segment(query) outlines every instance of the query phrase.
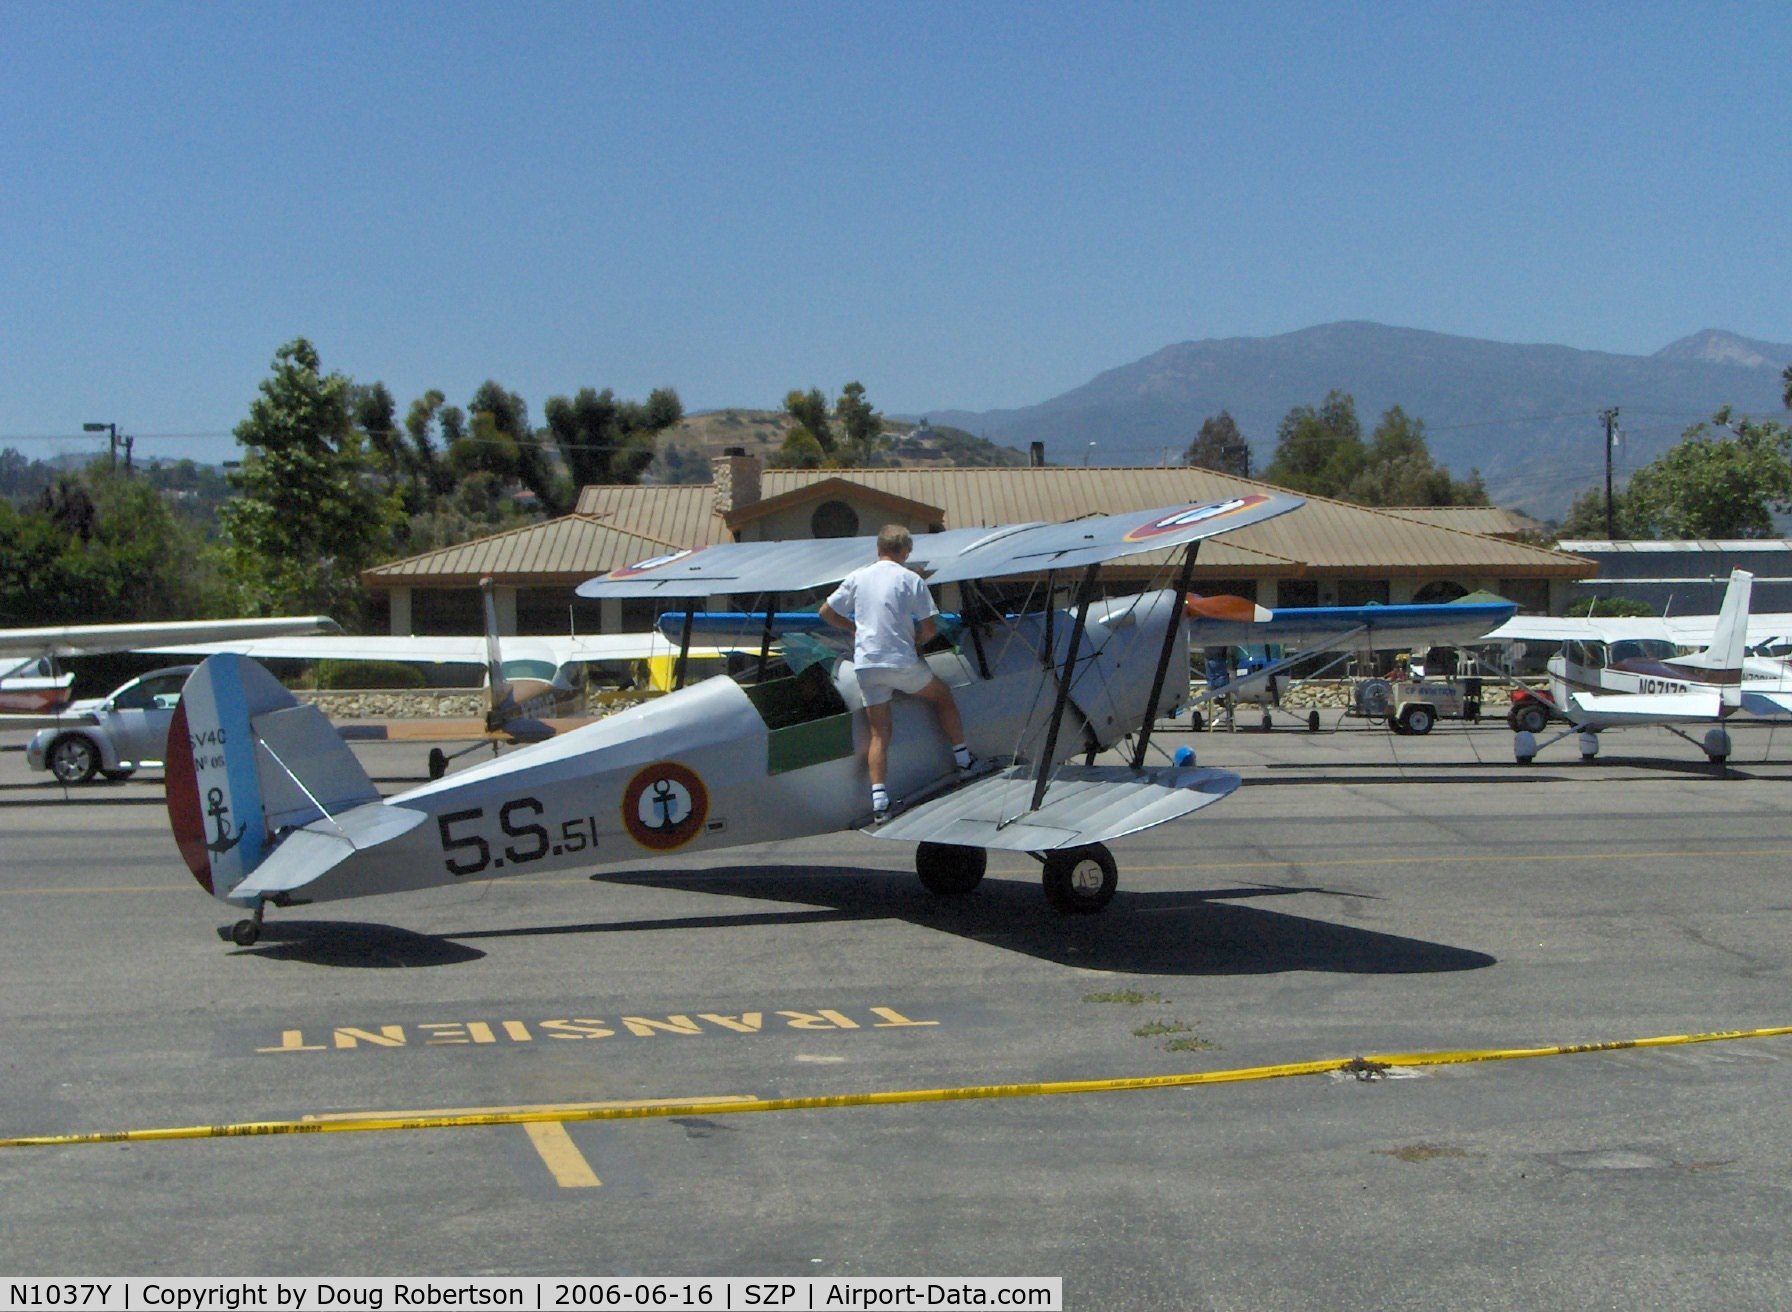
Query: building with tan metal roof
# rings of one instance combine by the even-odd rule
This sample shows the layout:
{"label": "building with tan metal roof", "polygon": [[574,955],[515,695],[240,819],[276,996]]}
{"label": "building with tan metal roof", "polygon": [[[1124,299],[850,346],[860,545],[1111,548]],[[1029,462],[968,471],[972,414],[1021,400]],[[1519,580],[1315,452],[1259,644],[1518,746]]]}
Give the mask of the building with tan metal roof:
{"label": "building with tan metal roof", "polygon": [[[377,567],[362,574],[366,586],[389,597],[393,632],[474,631],[478,624],[476,580],[489,572],[497,583],[501,625],[522,632],[631,631],[652,623],[651,604],[577,602],[571,589],[596,574],[671,549],[724,542],[863,535],[896,521],[916,533],[1017,522],[1050,521],[1217,499],[1270,486],[1204,469],[1181,467],[890,468],[835,470],[765,470],[754,456],[730,455],[715,460],[715,482],[701,485],[587,486],[571,515]],[[1202,544],[1196,568],[1197,590],[1249,595],[1265,606],[1388,603],[1446,600],[1483,588],[1516,600],[1527,610],[1560,611],[1575,582],[1596,572],[1593,562],[1547,548],[1433,522],[1411,510],[1383,511],[1322,498],[1310,498],[1301,510]],[[1119,591],[1147,584],[1169,561],[1142,555],[1105,567],[1102,579]]]}

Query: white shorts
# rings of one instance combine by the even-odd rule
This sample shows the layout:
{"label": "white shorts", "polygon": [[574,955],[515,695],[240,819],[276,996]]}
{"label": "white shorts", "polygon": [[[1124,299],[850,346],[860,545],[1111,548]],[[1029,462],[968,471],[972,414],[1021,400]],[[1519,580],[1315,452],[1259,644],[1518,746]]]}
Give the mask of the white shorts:
{"label": "white shorts", "polygon": [[912,695],[922,692],[931,684],[935,676],[925,661],[904,667],[867,667],[856,672],[864,703],[867,707],[885,704],[891,700],[893,693],[900,692]]}

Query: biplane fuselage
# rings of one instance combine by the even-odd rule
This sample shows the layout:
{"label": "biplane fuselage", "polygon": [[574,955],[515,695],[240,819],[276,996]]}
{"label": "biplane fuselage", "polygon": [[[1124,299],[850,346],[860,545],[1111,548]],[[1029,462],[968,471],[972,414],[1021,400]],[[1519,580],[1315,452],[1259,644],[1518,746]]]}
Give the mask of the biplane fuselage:
{"label": "biplane fuselage", "polygon": [[[290,895],[305,902],[401,891],[473,879],[577,869],[841,831],[869,822],[865,714],[853,667],[844,660],[753,686],[718,677],[386,799],[381,806],[407,815],[408,829],[375,845],[353,850]],[[1168,591],[1106,603],[1089,618],[1054,753],[1054,762],[1112,744],[1139,727],[1174,598]],[[982,636],[987,678],[971,643],[926,658],[955,693],[972,750],[985,760],[1038,762],[1048,735],[1043,613],[989,626]],[[202,883],[235,904],[248,906],[282,891],[278,859],[260,865],[232,841],[240,821],[206,811],[215,787],[206,782],[212,745],[195,742],[192,807],[181,844]],[[892,796],[918,798],[954,782],[951,754],[925,704],[899,697],[889,767]],[[257,782],[278,841],[278,816],[306,810],[276,769],[264,763]],[[1059,610],[1050,622],[1057,661],[1066,654],[1072,616]],[[1187,700],[1186,679],[1168,681],[1157,709],[1166,714]],[[1186,670],[1186,640],[1178,623],[1172,667]],[[276,765],[296,766],[275,739]],[[245,805],[239,788],[230,794],[236,812]]]}

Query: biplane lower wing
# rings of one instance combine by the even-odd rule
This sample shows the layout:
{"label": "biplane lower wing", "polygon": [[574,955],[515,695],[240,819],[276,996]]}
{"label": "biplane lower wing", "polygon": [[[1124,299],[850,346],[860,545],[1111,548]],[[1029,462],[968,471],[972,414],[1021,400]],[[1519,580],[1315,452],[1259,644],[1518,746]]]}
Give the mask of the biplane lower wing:
{"label": "biplane lower wing", "polygon": [[1226,797],[1240,785],[1239,775],[1215,769],[1169,766],[1137,772],[1123,766],[1064,765],[1053,776],[1038,809],[1027,810],[1034,784],[1029,766],[1011,767],[900,813],[866,834],[883,839],[1036,852],[1108,841],[1182,817]]}

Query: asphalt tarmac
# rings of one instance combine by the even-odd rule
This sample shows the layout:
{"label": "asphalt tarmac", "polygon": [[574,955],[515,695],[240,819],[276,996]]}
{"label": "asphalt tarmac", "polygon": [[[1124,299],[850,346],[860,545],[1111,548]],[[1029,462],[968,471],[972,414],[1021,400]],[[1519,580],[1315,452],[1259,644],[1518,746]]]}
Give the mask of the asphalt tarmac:
{"label": "asphalt tarmac", "polygon": [[[1093,1082],[1399,1053],[1522,1049],[1792,1025],[1791,730],[1741,729],[1727,768],[1659,729],[1608,735],[1601,761],[1583,765],[1570,738],[1520,768],[1503,727],[1447,724],[1421,740],[1345,722],[1337,731],[1172,735],[1246,780],[1235,796],[1197,816],[1115,844],[1121,890],[1103,915],[1065,919],[1046,908],[1031,860],[999,853],[975,896],[943,902],[918,887],[906,847],[857,835],[271,912],[261,942],[242,950],[216,932],[236,916],[193,884],[170,840],[156,775],[65,790],[25,770],[20,733],[0,737],[0,1136],[60,1135],[395,1113],[479,1113],[643,1101],[694,1105],[651,1118],[0,1149],[0,1275],[1061,1275],[1069,1308],[1783,1308],[1792,1298],[1792,1035],[1435,1066],[1417,1064],[1158,1089],[922,1100],[742,1113],[723,1102]],[[423,780],[423,749],[374,744],[356,750],[387,792]]]}

